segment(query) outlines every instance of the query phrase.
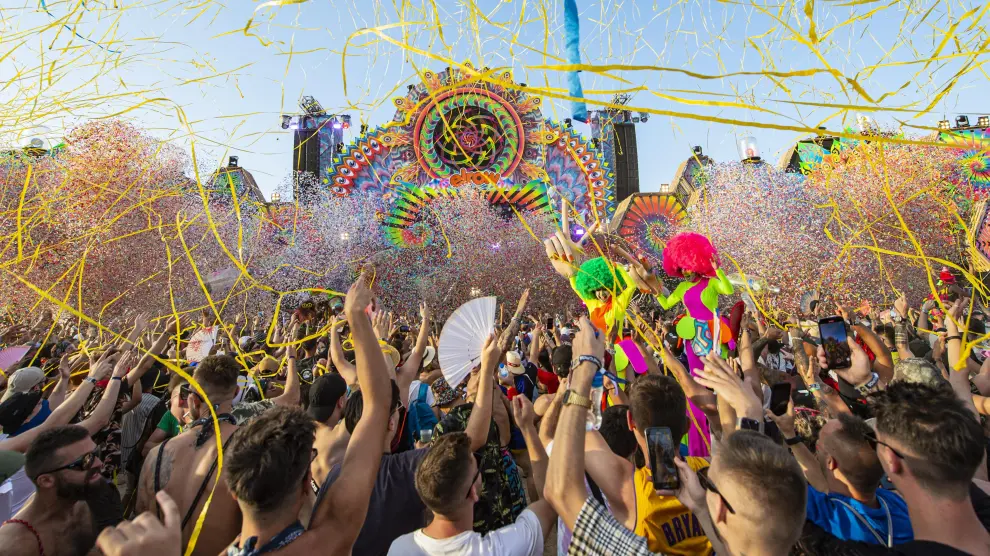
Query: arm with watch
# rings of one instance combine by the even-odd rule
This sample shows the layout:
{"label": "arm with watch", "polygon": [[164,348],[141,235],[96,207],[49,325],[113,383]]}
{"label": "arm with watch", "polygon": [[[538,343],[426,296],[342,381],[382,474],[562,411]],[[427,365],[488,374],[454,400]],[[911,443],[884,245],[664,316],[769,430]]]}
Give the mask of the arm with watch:
{"label": "arm with watch", "polygon": [[[92,436],[104,428],[109,422],[117,404],[118,396],[124,376],[136,360],[134,352],[125,352],[116,363],[113,369],[113,373],[98,404],[88,418],[78,424],[87,429]],[[86,381],[96,382],[95,378],[89,376]]]}
{"label": "arm with watch", "polygon": [[300,400],[300,378],[297,369],[297,350],[295,345],[290,345],[286,347],[287,359],[287,370],[285,386],[282,394],[271,399],[272,403],[282,406],[291,407],[299,406]]}
{"label": "arm with watch", "polygon": [[794,410],[793,399],[788,404],[787,412],[783,415],[779,416],[774,415],[770,410],[765,410],[766,417],[770,419],[776,424],[788,447],[801,467],[809,485],[820,492],[829,493],[828,482],[817,459],[803,442],[802,438],[796,433],[794,422]]}
{"label": "arm with watch", "polygon": [[697,382],[703,386],[713,389],[717,395],[721,413],[721,408],[724,403],[736,414],[735,426],[731,426],[722,414],[723,439],[736,430],[746,429],[763,433],[763,406],[750,385],[736,374],[727,362],[711,351],[704,359],[704,368],[698,371]]}
{"label": "arm with watch", "polygon": [[[599,372],[604,354],[604,334],[596,330],[586,317],[582,317],[573,344],[573,362],[569,377],[569,388],[558,395],[562,395],[562,407],[550,459],[544,495],[570,529],[574,529],[578,515],[589,497],[585,485],[585,466],[589,465],[588,472],[592,473],[591,462],[586,462],[585,451],[585,434],[588,411],[592,405],[590,394],[593,377]],[[610,502],[620,500],[609,494],[607,487],[599,482],[597,474],[591,475],[606,494]],[[616,475],[619,480],[627,480],[628,475]],[[614,460],[622,460],[613,454],[609,454]]]}

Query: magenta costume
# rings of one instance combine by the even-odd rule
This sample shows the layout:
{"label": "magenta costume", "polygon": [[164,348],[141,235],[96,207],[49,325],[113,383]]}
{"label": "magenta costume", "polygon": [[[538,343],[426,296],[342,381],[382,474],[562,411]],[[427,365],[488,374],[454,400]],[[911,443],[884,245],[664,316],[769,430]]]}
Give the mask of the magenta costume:
{"label": "magenta costume", "polygon": [[[727,348],[733,347],[734,341],[728,320],[722,318],[716,319],[719,296],[732,294],[734,290],[725,273],[713,267],[712,262],[717,256],[710,242],[703,235],[692,233],[681,233],[671,239],[664,251],[664,268],[669,275],[683,278],[683,272],[690,272],[700,277],[695,281],[682,281],[669,296],[657,295],[657,301],[666,311],[683,301],[687,314],[677,322],[676,333],[683,341],[689,364],[689,370],[693,375],[704,366],[702,358],[714,349],[718,349],[719,356],[725,357]],[[710,429],[705,414],[688,399],[689,410],[699,426],[689,426],[688,439],[689,455],[703,457],[710,455],[707,441],[710,437]]]}

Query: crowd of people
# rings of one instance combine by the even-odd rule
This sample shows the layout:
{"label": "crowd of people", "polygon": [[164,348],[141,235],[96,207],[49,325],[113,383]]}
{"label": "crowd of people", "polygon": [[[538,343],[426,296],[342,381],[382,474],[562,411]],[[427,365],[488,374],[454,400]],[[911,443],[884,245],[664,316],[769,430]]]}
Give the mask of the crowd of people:
{"label": "crowd of people", "polygon": [[[990,554],[990,488],[986,464],[990,395],[990,358],[965,344],[985,334],[984,314],[973,293],[957,285],[938,300],[898,301],[888,311],[860,312],[819,302],[811,311],[745,312],[728,353],[709,352],[694,369],[671,312],[634,307],[615,330],[600,329],[581,311],[561,315],[532,314],[525,291],[510,318],[495,324],[466,380],[450,385],[439,362],[438,322],[426,304],[409,320],[391,317],[374,293],[368,268],[340,300],[301,304],[286,321],[276,314],[273,335],[260,327],[267,319],[236,316],[228,324],[208,310],[198,319],[136,315],[119,334],[47,311],[32,320],[14,320],[0,334],[4,349],[21,356],[4,370],[0,422],[0,554],[15,556],[328,554],[382,555],[709,554]],[[817,321],[831,312],[840,318],[848,335],[848,366],[830,369]],[[643,295],[667,293],[642,265],[630,261],[623,273]],[[547,243],[554,267],[574,266],[573,244]],[[638,351],[645,373],[618,356],[620,339]],[[687,437],[701,430],[707,456],[689,455]],[[678,454],[668,460],[657,450],[666,437]]]}

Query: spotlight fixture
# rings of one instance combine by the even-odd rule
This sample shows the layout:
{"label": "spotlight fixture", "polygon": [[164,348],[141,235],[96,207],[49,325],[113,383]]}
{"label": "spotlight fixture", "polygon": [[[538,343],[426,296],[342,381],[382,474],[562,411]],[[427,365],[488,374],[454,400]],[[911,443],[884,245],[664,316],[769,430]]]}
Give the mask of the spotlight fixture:
{"label": "spotlight fixture", "polygon": [[641,118],[637,116],[633,116],[631,119],[632,123],[640,123],[641,119]]}
{"label": "spotlight fixture", "polygon": [[519,85],[521,88],[525,88],[527,87],[527,83],[519,83]]}
{"label": "spotlight fixture", "polygon": [[281,199],[281,196],[279,192],[274,192],[271,197],[272,204],[273,203],[280,203]]}
{"label": "spotlight fixture", "polygon": [[645,112],[639,112],[640,120],[641,122],[645,123],[647,122],[649,118],[649,114]]}
{"label": "spotlight fixture", "polygon": [[950,128],[950,122],[944,119],[939,121],[937,125],[938,129],[943,131],[951,129]]}
{"label": "spotlight fixture", "polygon": [[308,114],[313,115],[324,115],[326,112],[320,103],[312,96],[307,95],[302,97],[299,103],[300,107]]}
{"label": "spotlight fixture", "polygon": [[230,168],[234,168],[238,167],[238,160],[239,160],[237,156],[230,156],[228,160],[228,167]]}
{"label": "spotlight fixture", "polygon": [[351,116],[349,115],[342,115],[341,117],[343,129],[349,129],[351,126]]}
{"label": "spotlight fixture", "polygon": [[969,127],[969,123],[968,116],[962,115],[956,117],[956,127],[958,128]]}
{"label": "spotlight fixture", "polygon": [[410,84],[410,85],[407,86],[407,90],[410,92],[413,92],[415,89],[415,85]]}
{"label": "spotlight fixture", "polygon": [[564,125],[565,129],[571,129],[572,127],[572,122],[571,118],[565,118],[564,121]]}
{"label": "spotlight fixture", "polygon": [[695,156],[699,156],[699,157],[703,155],[703,151],[701,146],[694,146],[693,148],[693,152]]}
{"label": "spotlight fixture", "polygon": [[990,116],[979,116],[978,119],[978,123],[977,125],[982,128],[985,128],[990,127]]}
{"label": "spotlight fixture", "polygon": [[366,124],[361,124],[360,129],[360,133],[363,135],[367,133],[368,131],[368,125]]}
{"label": "spotlight fixture", "polygon": [[281,115],[281,128],[284,129],[288,129],[290,126],[292,120],[292,116],[290,115]]}
{"label": "spotlight fixture", "polygon": [[343,153],[343,143],[337,143],[335,147],[335,150],[337,154]]}

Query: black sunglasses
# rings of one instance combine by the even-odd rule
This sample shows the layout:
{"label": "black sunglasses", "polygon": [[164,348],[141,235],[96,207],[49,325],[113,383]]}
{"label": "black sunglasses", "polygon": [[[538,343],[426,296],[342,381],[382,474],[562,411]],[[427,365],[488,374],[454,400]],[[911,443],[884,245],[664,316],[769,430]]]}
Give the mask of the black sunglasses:
{"label": "black sunglasses", "polygon": [[696,471],[700,484],[704,489],[713,493],[719,496],[729,512],[735,514],[734,510],[709,477],[708,474],[710,467],[704,467]]}
{"label": "black sunglasses", "polygon": [[69,464],[53,469],[39,473],[34,477],[36,478],[41,476],[41,475],[54,473],[63,470],[87,471],[91,468],[94,461],[96,459],[100,456],[100,448],[98,447],[91,452],[81,456]]}
{"label": "black sunglasses", "polygon": [[888,444],[878,440],[876,437],[875,433],[864,433],[863,436],[873,450],[875,451],[878,445],[882,445],[886,447],[892,451],[897,457],[903,459],[907,459],[905,456]]}

